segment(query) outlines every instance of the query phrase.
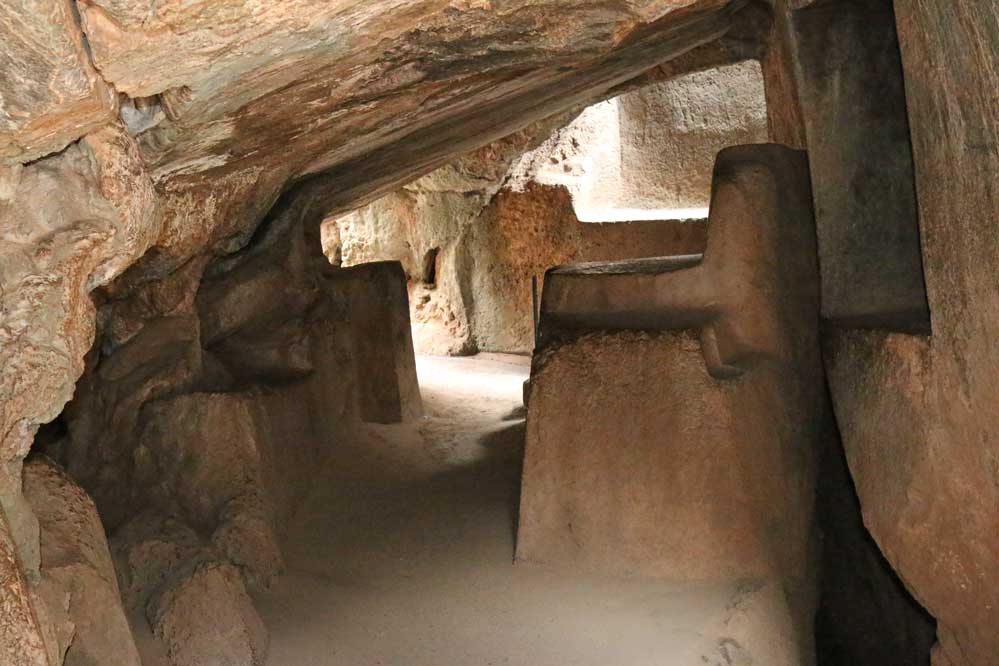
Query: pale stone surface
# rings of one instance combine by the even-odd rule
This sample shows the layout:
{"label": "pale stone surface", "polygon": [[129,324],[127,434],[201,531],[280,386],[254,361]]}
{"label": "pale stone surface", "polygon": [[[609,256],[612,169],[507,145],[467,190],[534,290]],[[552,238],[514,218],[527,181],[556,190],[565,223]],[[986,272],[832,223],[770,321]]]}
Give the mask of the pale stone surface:
{"label": "pale stone surface", "polygon": [[140,660],[122,604],[114,568],[102,524],[92,501],[55,463],[43,458],[29,461],[25,467],[25,493],[39,520],[41,528],[42,582],[65,594],[64,607],[51,608],[50,612],[62,610],[73,627],[70,639],[67,643],[65,633],[59,644],[65,653],[64,666],[88,666],[113,663],[125,666],[140,666]]}
{"label": "pale stone surface", "polygon": [[621,260],[630,258],[702,252],[706,241],[706,225],[702,222],[654,221],[598,224],[580,222],[575,213],[569,193],[563,188],[534,185],[522,192],[504,191],[497,195],[463,239],[460,248],[465,260],[459,267],[466,276],[471,296],[468,306],[476,342],[480,350],[529,352],[534,350],[534,330],[532,278],[537,279],[539,295],[543,289],[545,272],[552,266],[568,262]]}
{"label": "pale stone surface", "polygon": [[636,90],[588,108],[575,121],[532,152],[524,156],[514,171],[516,180],[532,179],[540,183],[566,186],[571,192],[578,218],[588,222],[705,217],[710,195],[711,169],[716,153],[726,146],[766,141],[767,137],[763,82],[759,63],[752,59],[686,75]]}
{"label": "pale stone surface", "polygon": [[[414,342],[418,353],[451,355],[477,351],[530,352],[533,348],[532,277],[542,284],[545,271],[551,266],[571,261],[609,260],[703,251],[706,226],[700,222],[657,221],[604,224],[582,224],[576,217],[569,192],[563,188],[531,184],[517,191],[505,189],[493,194],[474,189],[469,193],[424,190],[426,180],[439,177],[437,172],[408,188],[395,192],[350,215],[326,222],[328,256],[347,266],[388,259],[400,261],[408,276]],[[427,257],[434,256],[432,269],[428,274]]]}
{"label": "pale stone surface", "polygon": [[74,0],[11,0],[0,3],[0,167],[6,164],[26,163],[62,149],[75,140],[98,129],[113,119],[116,106],[115,93],[96,72],[89,59],[83,37],[77,24]]}
{"label": "pale stone surface", "polygon": [[51,637],[45,635],[45,625],[39,626],[37,607],[42,607],[43,600],[33,598],[18,557],[18,548],[5,517],[0,514],[0,608],[3,614],[3,620],[0,624],[0,656],[5,664],[13,666],[50,666]]}
{"label": "pale stone surface", "polygon": [[202,562],[186,573],[180,574],[151,602],[147,612],[156,635],[165,642],[171,663],[175,666],[262,666],[266,663],[268,647],[267,631],[246,591],[238,570],[231,565],[214,562]]}
{"label": "pale stone surface", "polygon": [[[157,207],[150,180],[145,174],[134,142],[119,128],[111,126],[92,134],[59,154],[22,167],[0,167],[0,368],[0,457],[5,461],[0,475],[0,503],[8,514],[22,565],[30,578],[38,571],[38,524],[21,496],[19,460],[27,453],[38,424],[55,418],[71,395],[83,368],[83,355],[93,342],[95,312],[87,292],[113,278],[147,249],[158,233]],[[8,642],[4,648],[17,652],[24,649]],[[22,632],[15,626],[9,627],[14,636]],[[22,627],[26,641],[32,630]]]}

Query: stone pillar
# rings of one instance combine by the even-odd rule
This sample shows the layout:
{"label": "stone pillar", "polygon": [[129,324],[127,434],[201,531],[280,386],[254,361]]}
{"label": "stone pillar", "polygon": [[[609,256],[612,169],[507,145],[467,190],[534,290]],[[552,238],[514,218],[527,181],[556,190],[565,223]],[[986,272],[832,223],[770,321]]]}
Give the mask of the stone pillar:
{"label": "stone pillar", "polygon": [[365,421],[379,423],[395,423],[416,418],[423,412],[416,371],[405,272],[398,261],[364,264],[337,272],[335,284],[344,287],[354,351],[353,355],[358,383],[357,394],[361,418]]}

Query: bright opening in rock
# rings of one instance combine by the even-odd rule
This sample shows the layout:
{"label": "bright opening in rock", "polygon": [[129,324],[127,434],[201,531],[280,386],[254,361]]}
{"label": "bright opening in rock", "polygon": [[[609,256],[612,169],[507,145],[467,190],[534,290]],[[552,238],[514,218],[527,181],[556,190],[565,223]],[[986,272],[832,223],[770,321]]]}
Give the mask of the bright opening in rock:
{"label": "bright opening in rock", "polygon": [[714,155],[724,146],[767,141],[766,104],[760,63],[754,59],[694,73],[633,91],[587,108],[578,118],[521,159],[513,174],[515,189],[527,180],[569,189],[575,212],[580,222],[611,222],[707,218]]}

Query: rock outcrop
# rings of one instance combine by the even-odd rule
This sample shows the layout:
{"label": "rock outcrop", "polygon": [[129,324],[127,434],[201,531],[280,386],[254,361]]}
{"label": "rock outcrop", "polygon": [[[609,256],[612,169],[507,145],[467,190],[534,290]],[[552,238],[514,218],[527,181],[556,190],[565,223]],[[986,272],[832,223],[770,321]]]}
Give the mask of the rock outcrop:
{"label": "rock outcrop", "polygon": [[27,462],[24,473],[25,494],[39,521],[41,530],[41,592],[46,601],[46,611],[55,622],[59,655],[65,657],[56,662],[71,666],[91,666],[95,664],[120,664],[124,666],[140,666],[140,660],[122,604],[114,567],[101,521],[91,498],[52,461],[42,458]]}
{"label": "rock outcrop", "polygon": [[166,645],[168,655],[175,666],[265,666],[268,648],[268,634],[247,593],[239,573],[233,566],[211,562],[202,562],[167,585],[151,603],[149,609],[150,623],[155,633]]}

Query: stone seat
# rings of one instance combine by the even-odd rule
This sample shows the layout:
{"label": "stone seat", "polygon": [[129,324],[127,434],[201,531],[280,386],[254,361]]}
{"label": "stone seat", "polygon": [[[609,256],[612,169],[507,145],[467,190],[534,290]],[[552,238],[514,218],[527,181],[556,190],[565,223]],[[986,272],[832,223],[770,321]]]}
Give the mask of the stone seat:
{"label": "stone seat", "polygon": [[[754,628],[753,663],[787,666],[809,663],[814,577],[811,562],[816,454],[827,418],[818,339],[818,272],[807,162],[803,153],[772,145],[730,147],[719,154],[715,169],[705,255],[651,258],[637,261],[563,266],[548,271],[542,297],[538,345],[532,366],[516,557],[518,562],[618,575],[652,577],[689,583],[750,581],[780,591]],[[779,634],[786,639],[779,656],[764,655]]]}
{"label": "stone seat", "polygon": [[816,299],[814,279],[814,238],[807,159],[804,153],[773,144],[727,147],[717,157],[705,255],[685,255],[616,262],[573,264],[553,268],[546,273],[539,317],[539,344],[584,330],[698,330],[709,372],[719,378],[739,376],[762,358],[777,358],[787,351],[776,347],[786,310],[799,310]]}

